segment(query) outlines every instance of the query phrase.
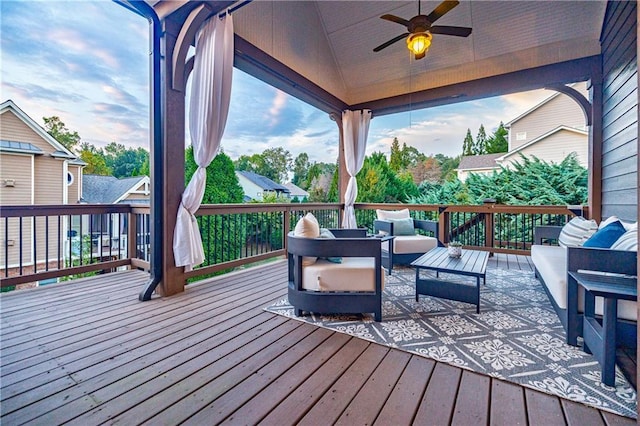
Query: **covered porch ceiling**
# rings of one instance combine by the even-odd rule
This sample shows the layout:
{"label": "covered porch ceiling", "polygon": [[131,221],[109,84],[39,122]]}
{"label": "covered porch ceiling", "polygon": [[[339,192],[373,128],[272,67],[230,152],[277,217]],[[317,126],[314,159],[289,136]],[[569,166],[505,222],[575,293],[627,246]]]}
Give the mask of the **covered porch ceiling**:
{"label": "covered porch ceiling", "polygon": [[[373,48],[407,31],[402,25],[379,19],[386,13],[409,19],[418,14],[418,1],[277,1],[255,0],[233,12],[236,37],[236,67],[326,112],[348,109],[368,108],[379,115],[464,101],[590,79],[599,71],[600,37],[606,1],[463,1],[439,20],[436,24],[472,27],[473,33],[466,38],[434,34],[432,46],[423,60],[412,59],[403,39],[376,54]],[[243,3],[231,1],[149,1],[161,19],[181,23],[188,19],[190,13],[203,5],[211,15]],[[422,14],[429,14],[441,1],[421,1]]]}

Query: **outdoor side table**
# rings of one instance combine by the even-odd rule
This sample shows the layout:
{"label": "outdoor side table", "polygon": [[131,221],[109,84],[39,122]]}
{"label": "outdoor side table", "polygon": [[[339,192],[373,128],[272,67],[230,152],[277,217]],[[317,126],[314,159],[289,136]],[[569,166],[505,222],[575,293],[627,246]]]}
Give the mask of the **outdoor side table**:
{"label": "outdoor side table", "polygon": [[[576,280],[577,284],[585,289],[585,303],[583,323],[584,352],[592,353],[601,365],[602,382],[609,386],[615,386],[616,325],[617,321],[617,300],[637,301],[637,277],[608,276],[574,272],[569,272],[570,276]],[[602,325],[595,319],[595,296],[602,297],[604,301]]]}

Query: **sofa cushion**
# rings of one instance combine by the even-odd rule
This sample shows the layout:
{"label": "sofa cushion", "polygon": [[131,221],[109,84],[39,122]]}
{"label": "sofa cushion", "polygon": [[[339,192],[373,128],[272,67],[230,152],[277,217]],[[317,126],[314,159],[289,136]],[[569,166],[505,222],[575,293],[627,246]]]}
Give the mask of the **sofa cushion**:
{"label": "sofa cushion", "polygon": [[618,220],[612,222],[601,228],[586,241],[584,242],[583,247],[609,248],[625,233],[625,229],[622,223]]}
{"label": "sofa cushion", "polygon": [[409,209],[395,210],[386,210],[376,209],[377,219],[381,220],[398,219],[403,219],[410,218],[410,214]]}
{"label": "sofa cushion", "polygon": [[563,226],[559,236],[558,242],[561,247],[569,247],[582,246],[598,229],[597,223],[593,220],[588,220],[580,216],[576,216]]}
{"label": "sofa cushion", "polygon": [[638,251],[638,230],[637,229],[633,230],[630,230],[624,233],[611,247],[611,249],[616,250]]}
{"label": "sofa cushion", "polygon": [[[371,292],[375,291],[375,259],[368,257],[345,257],[340,264],[333,263],[323,259],[319,259],[316,263],[303,267],[302,278],[302,287],[307,290],[320,291],[366,291]],[[381,273],[382,285],[384,288],[384,272],[381,267]]]}
{"label": "sofa cushion", "polygon": [[[567,259],[566,248],[556,246],[536,245],[531,246],[531,258],[550,295],[551,295],[560,309],[567,309]],[[629,320],[637,321],[637,313],[636,302],[630,301],[618,301],[618,317]],[[600,316],[603,312],[603,302],[602,298],[596,298],[595,312]],[[581,287],[578,296],[578,301],[579,311],[582,312],[584,304],[584,291]]]}
{"label": "sofa cushion", "polygon": [[[397,254],[420,253],[425,253],[433,248],[437,247],[438,243],[437,238],[421,235],[414,235],[410,236],[396,236],[393,240],[393,253]],[[389,251],[389,241],[382,242],[382,250]]]}
{"label": "sofa cushion", "polygon": [[393,224],[393,236],[404,236],[415,235],[414,223],[412,218],[405,218],[403,219],[389,219],[387,220]]}
{"label": "sofa cushion", "polygon": [[[294,235],[298,237],[311,238],[315,238],[319,237],[320,233],[320,228],[317,220],[312,213],[307,213],[306,215],[298,220],[294,229]],[[313,264],[318,259],[315,257],[311,257],[307,256],[303,258],[302,265],[305,266]]]}

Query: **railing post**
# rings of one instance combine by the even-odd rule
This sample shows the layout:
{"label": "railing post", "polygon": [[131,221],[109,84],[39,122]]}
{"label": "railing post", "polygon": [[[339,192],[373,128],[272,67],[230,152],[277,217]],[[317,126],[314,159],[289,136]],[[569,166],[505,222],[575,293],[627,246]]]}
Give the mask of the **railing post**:
{"label": "railing post", "polygon": [[287,240],[287,235],[289,231],[290,227],[291,206],[286,206],[284,210],[283,225],[283,246],[284,250],[288,252]]}
{"label": "railing post", "polygon": [[449,242],[450,224],[450,214],[448,211],[446,206],[442,206],[438,208],[439,236],[440,242],[445,245]]}
{"label": "railing post", "polygon": [[138,231],[137,216],[133,211],[133,208],[131,208],[128,214],[127,240],[127,256],[129,260],[137,258],[137,235]]}
{"label": "railing post", "polygon": [[[495,234],[494,230],[495,222],[495,212],[492,211],[484,214],[485,236],[484,246],[488,248],[493,248],[495,244]],[[491,208],[495,205],[496,201],[495,199],[485,199],[483,201],[484,205]],[[490,252],[490,255],[493,255],[493,252]]]}

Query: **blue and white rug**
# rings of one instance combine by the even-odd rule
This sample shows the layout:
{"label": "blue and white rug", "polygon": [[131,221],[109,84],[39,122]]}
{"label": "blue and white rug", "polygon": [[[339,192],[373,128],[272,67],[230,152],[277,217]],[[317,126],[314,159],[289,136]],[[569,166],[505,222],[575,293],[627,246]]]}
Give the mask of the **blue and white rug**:
{"label": "blue and white rug", "polygon": [[[389,346],[511,382],[628,417],[636,418],[636,392],[620,371],[616,370],[616,387],[609,387],[601,383],[600,365],[592,356],[565,343],[565,332],[541,285],[530,272],[494,269],[487,272],[486,284],[481,288],[481,313],[476,315],[475,305],[420,295],[419,303],[415,301],[415,270],[408,269],[394,269],[393,275],[387,277],[383,298],[383,322],[375,322],[372,315],[308,315],[297,318],[286,299],[264,309],[271,312]],[[466,279],[441,273],[441,278],[456,280]],[[468,279],[469,285],[475,283],[475,279]]]}

